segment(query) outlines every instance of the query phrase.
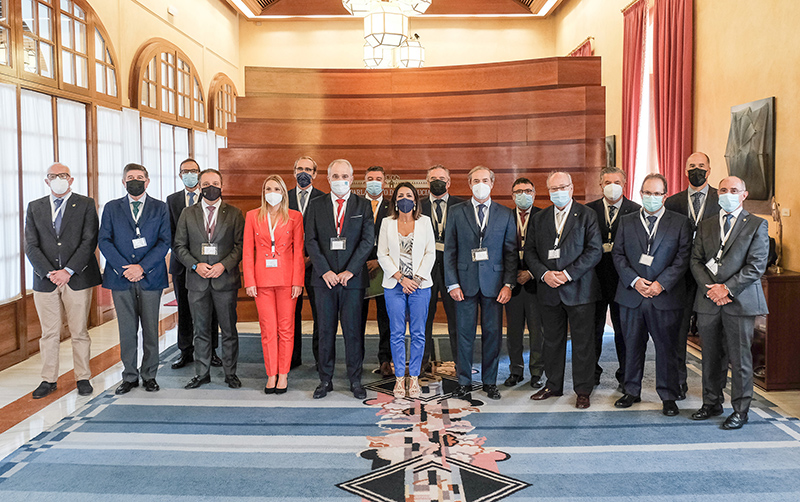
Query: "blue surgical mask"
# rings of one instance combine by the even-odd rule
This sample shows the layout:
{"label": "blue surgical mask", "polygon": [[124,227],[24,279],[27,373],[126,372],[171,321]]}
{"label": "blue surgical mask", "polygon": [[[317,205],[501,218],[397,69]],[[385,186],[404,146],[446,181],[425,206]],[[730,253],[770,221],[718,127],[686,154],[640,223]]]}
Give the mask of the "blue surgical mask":
{"label": "blue surgical mask", "polygon": [[554,192],[550,192],[550,199],[556,207],[565,207],[569,202],[571,198],[568,190],[559,190]]}
{"label": "blue surgical mask", "polygon": [[199,174],[194,172],[188,172],[181,175],[181,179],[186,188],[193,188],[198,185],[199,178]]}
{"label": "blue surgical mask", "polygon": [[740,205],[739,194],[725,193],[727,194],[719,194],[719,204],[722,209],[727,213],[731,213],[737,209]]}
{"label": "blue surgical mask", "polygon": [[300,188],[304,189],[309,186],[312,182],[312,177],[309,173],[305,172],[301,172],[296,175],[297,183]]}
{"label": "blue surgical mask", "polygon": [[644,195],[642,198],[642,204],[645,209],[649,212],[654,213],[660,210],[663,205],[663,196],[649,195]]}
{"label": "blue surgical mask", "polygon": [[413,200],[406,198],[398,199],[396,205],[397,203],[397,208],[400,212],[405,213],[410,213],[414,208],[415,204]]}
{"label": "blue surgical mask", "polygon": [[378,181],[366,181],[366,190],[369,195],[376,197],[381,194],[383,190],[383,186],[382,182]]}
{"label": "blue surgical mask", "polygon": [[518,208],[523,211],[528,209],[532,206],[533,202],[533,197],[531,194],[521,193],[517,193],[514,198],[515,203]]}
{"label": "blue surgical mask", "polygon": [[348,193],[350,186],[349,180],[335,180],[330,182],[331,189],[334,194],[340,197],[342,197]]}

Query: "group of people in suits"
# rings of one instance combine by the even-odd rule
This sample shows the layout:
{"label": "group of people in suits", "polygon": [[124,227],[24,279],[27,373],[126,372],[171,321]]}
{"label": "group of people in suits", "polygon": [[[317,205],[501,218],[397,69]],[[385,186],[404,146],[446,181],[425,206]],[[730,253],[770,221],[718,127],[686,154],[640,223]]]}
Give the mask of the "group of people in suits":
{"label": "group of people in suits", "polygon": [[[245,294],[256,299],[269,395],[287,392],[289,370],[301,364],[303,290],[308,295],[313,315],[312,348],[320,381],[312,396],[323,399],[333,388],[336,334],[341,323],[349,388],[356,399],[367,397],[362,382],[368,286],[379,282],[383,294],[375,294],[379,336],[379,373],[395,377],[395,397],[420,396],[419,377],[441,358],[432,342],[433,319],[440,299],[445,310],[450,346],[458,379],[456,398],[471,399],[474,344],[481,321],[481,388],[490,399],[501,399],[497,381],[505,305],[510,374],[503,384],[511,388],[524,380],[524,331],[528,327],[530,383],[535,401],[563,395],[568,337],[572,344],[572,377],[577,409],[590,408],[590,396],[604,369],[599,365],[606,314],[609,309],[619,367],[615,374],[622,395],[614,405],[624,409],[640,401],[647,341],[652,337],[656,352],[656,389],[665,415],[675,416],[686,393],[686,336],[694,319],[703,344],[703,405],[691,418],[701,421],[721,414],[728,362],[732,368],[731,399],[734,410],[722,426],[733,430],[746,424],[753,389],[751,346],[755,316],[767,313],[760,278],[766,270],[768,246],[767,222],[742,209],[747,190],[740,178],[725,177],[717,190],[708,185],[709,158],[698,151],[687,159],[688,189],[667,198],[667,181],[661,174],[646,175],[640,190],[642,207],[625,197],[626,174],[618,168],[604,168],[599,179],[603,197],[584,206],[574,199],[570,173],[552,172],[546,183],[552,206],[535,208],[535,186],[527,177],[512,183],[513,210],[491,200],[496,177],[488,167],[476,166],[467,175],[472,197],[465,201],[450,194],[450,170],[439,164],[428,169],[429,196],[421,198],[413,183],[399,183],[386,201],[386,173],[380,165],[368,168],[365,197],[352,193],[353,166],[342,158],[328,165],[329,195],[313,187],[318,165],[307,155],[294,162],[295,187],[289,190],[281,176],[269,175],[262,185],[260,207],[245,214],[223,201],[223,175],[188,158],[179,169],[184,189],[169,196],[166,204],[147,195],[149,176],[144,166],[128,163],[121,178],[128,195],[107,204],[99,224],[93,200],[71,192],[72,178],[67,166],[52,164],[45,179],[51,194],[28,205],[25,250],[34,269],[34,301],[42,323],[43,380],[32,396],[39,399],[56,390],[61,311],[65,311],[72,338],[78,392],[91,395],[87,323],[92,287],[101,284],[111,290],[118,317],[123,380],[115,392],[122,395],[142,383],[146,391],[157,391],[159,301],[167,282],[166,253],[172,248],[170,267],[179,310],[178,356],[173,369],[194,363],[195,375],[184,387],[191,389],[210,382],[210,366],[222,366],[228,387],[241,387],[237,374],[238,346],[236,304],[243,266]],[[96,245],[107,260],[102,278],[94,252]],[[143,357],[139,367],[137,345],[141,325]]]}

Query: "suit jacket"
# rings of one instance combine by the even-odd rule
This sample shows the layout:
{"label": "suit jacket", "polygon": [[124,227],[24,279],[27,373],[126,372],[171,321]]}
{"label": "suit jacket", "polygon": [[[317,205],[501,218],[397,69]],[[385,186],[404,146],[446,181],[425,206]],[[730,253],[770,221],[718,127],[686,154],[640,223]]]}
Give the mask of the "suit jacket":
{"label": "suit jacket", "polygon": [[[297,196],[297,189],[296,187],[288,191],[288,202],[290,210],[301,211],[298,205]],[[326,194],[324,192],[314,187],[312,187],[306,207],[306,212],[310,201]],[[305,215],[303,215],[304,219],[305,224]]]}
{"label": "suit jacket", "polygon": [[[606,219],[603,198],[587,203],[586,206],[593,210],[596,214],[603,244],[608,242],[615,243],[615,238],[622,216],[639,211],[641,206],[623,196],[621,205],[618,214],[612,224],[610,230]],[[599,281],[602,298],[610,302],[614,300],[616,292],[617,284],[619,278],[614,263],[611,253],[604,253],[595,270]],[[610,241],[608,238],[611,233]]]}
{"label": "suit jacket", "polygon": [[[247,212],[244,230],[244,240],[243,263],[245,287],[271,287],[304,286],[305,275],[304,252],[304,231],[302,214],[296,210],[289,210],[289,221],[285,223],[279,223],[274,230],[276,256],[272,256],[271,240],[268,222],[258,220],[259,208]],[[277,268],[266,268],[266,258],[277,258]]]}
{"label": "suit jacket", "polygon": [[[423,215],[415,222],[414,231],[414,237],[412,247],[412,267],[414,275],[421,276],[424,280],[420,283],[420,288],[428,288],[432,286],[432,270],[436,259],[435,238],[431,221],[429,217]],[[380,234],[378,240],[378,251],[377,258],[384,273],[382,284],[385,289],[393,289],[397,284],[397,280],[392,276],[398,272],[400,264],[400,248],[398,235],[398,220],[391,218],[385,218],[380,227]]]}
{"label": "suit jacket", "polygon": [[[429,197],[424,197],[421,202],[421,206],[422,214],[431,218],[432,225],[434,225],[434,235],[437,236],[437,230],[435,227],[434,219],[432,213],[432,204]],[[449,216],[452,207],[464,201],[464,199],[451,195],[449,195],[446,204],[445,202],[446,212]],[[444,256],[444,251],[436,251],[436,262],[435,266],[439,267],[443,266]],[[445,228],[447,224],[447,219],[445,222]],[[444,232],[441,237],[444,239]]]}
{"label": "suit jacket", "polygon": [[640,257],[647,252],[648,235],[641,222],[640,211],[621,217],[612,254],[619,277],[615,300],[619,305],[636,309],[641,303],[644,297],[630,285],[637,276],[650,281],[657,281],[665,289],[660,294],[652,298],[653,306],[660,310],[675,310],[684,308],[686,291],[684,277],[688,268],[691,249],[692,231],[688,219],[677,213],[667,210],[661,218],[649,254],[654,257],[652,264],[647,266],[640,263]]}
{"label": "suit jacket", "polygon": [[[515,280],[512,292],[512,296],[517,296],[524,289],[531,294],[535,294],[537,290],[536,278],[534,277],[523,285],[519,284]],[[525,224],[526,228],[526,237],[530,237],[532,234],[528,233],[531,227],[531,223],[533,216],[541,210],[541,209],[535,206],[531,206],[527,220]],[[518,259],[518,271],[528,271],[528,267],[524,259]],[[516,213],[514,209],[514,217],[516,226]],[[520,249],[518,245],[517,250],[520,251],[524,251],[524,249]]]}
{"label": "suit jacket", "polygon": [[330,270],[337,274],[349,270],[353,275],[345,289],[365,289],[369,282],[366,262],[374,246],[375,236],[371,205],[366,200],[351,192],[346,205],[341,237],[346,238],[346,250],[331,250],[330,239],[337,236],[334,214],[334,204],[329,194],[317,198],[309,202],[306,215],[306,250],[313,264],[312,286],[328,288],[321,276]]}
{"label": "suit jacket", "polygon": [[451,207],[448,212],[445,234],[444,269],[446,287],[459,284],[465,296],[475,296],[480,292],[483,296],[496,298],[504,284],[515,285],[518,260],[515,217],[512,211],[492,200],[489,209],[482,246],[488,250],[488,260],[476,262],[472,258],[472,250],[481,247],[481,242],[473,204],[470,200]]}
{"label": "suit jacket", "polygon": [[[765,220],[742,210],[735,223],[722,254],[717,274],[712,275],[705,264],[717,254],[721,241],[719,218],[709,218],[702,221],[699,226],[692,250],[690,266],[698,288],[695,298],[694,308],[698,313],[715,314],[724,309],[729,315],[751,316],[767,314],[768,311],[762,285],[760,280],[766,269],[769,250],[768,224]],[[719,307],[705,296],[707,290],[705,284],[724,283],[730,292],[733,301],[723,307]]]}
{"label": "suit jacket", "polygon": [[[685,216],[691,220],[691,214],[689,208],[689,203],[688,188],[667,198],[664,203],[665,209],[676,212]],[[703,214],[699,221],[718,216],[720,209],[718,202],[718,194],[716,188],[709,186],[706,203],[703,209]],[[694,221],[690,221],[693,231],[697,230]]]}
{"label": "suit jacket", "polygon": [[[217,245],[217,255],[202,255],[202,245],[209,242],[205,226],[205,211],[202,203],[188,207],[181,213],[176,230],[174,250],[180,261],[187,269],[186,286],[189,291],[206,291],[209,287],[219,291],[240,289],[241,284],[239,266],[243,252],[244,218],[240,209],[228,204],[222,200],[218,209],[217,218],[211,243]],[[190,269],[201,262],[213,265],[219,263],[223,264],[225,270],[218,278],[206,279]]]}
{"label": "suit jacket", "polygon": [[560,259],[548,259],[548,252],[553,249],[556,235],[554,216],[554,206],[550,206],[537,213],[533,218],[528,231],[531,236],[526,239],[525,252],[525,259],[529,269],[539,282],[548,270],[567,272],[572,280],[555,289],[545,285],[537,288],[537,296],[543,305],[554,306],[560,303],[572,306],[590,303],[599,300],[600,294],[595,268],[602,256],[602,241],[595,212],[573,200],[571,210],[564,225],[559,245],[560,250]]}
{"label": "suit jacket", "polygon": [[[172,250],[170,258],[169,272],[174,275],[185,273],[185,267],[179,260],[174,250],[177,225],[180,216],[184,208],[186,208],[186,200],[184,190],[183,189],[172,194],[167,197],[166,201],[169,211],[172,240],[171,246]],[[201,195],[199,188],[196,192],[195,205],[200,201]]]}
{"label": "suit jacket", "polygon": [[25,252],[34,270],[33,289],[40,292],[53,292],[57,287],[46,277],[49,272],[66,268],[71,269],[74,273],[68,284],[72,290],[82,290],[101,284],[101,276],[95,254],[98,238],[98,218],[94,200],[73,192],[65,203],[62,214],[61,235],[56,235],[53,225],[50,201],[50,195],[30,202],[27,209],[25,232]]}
{"label": "suit jacket", "polygon": [[[381,226],[389,211],[389,201],[384,197],[378,207],[376,218],[374,220],[375,230],[375,244],[369,256],[368,260],[378,260],[378,240],[380,233]],[[371,211],[371,200],[368,198],[364,198],[370,206]]]}
{"label": "suit jacket", "polygon": [[123,276],[123,265],[138,264],[144,269],[144,277],[138,284],[145,290],[158,290],[168,287],[167,270],[165,258],[170,246],[171,238],[168,209],[164,202],[146,195],[145,202],[138,223],[141,237],[145,239],[146,246],[135,249],[132,242],[137,236],[136,231],[137,225],[132,216],[128,195],[111,201],[105,206],[99,231],[99,249],[107,260],[103,277],[103,287],[113,290],[125,290],[130,288],[133,284]]}

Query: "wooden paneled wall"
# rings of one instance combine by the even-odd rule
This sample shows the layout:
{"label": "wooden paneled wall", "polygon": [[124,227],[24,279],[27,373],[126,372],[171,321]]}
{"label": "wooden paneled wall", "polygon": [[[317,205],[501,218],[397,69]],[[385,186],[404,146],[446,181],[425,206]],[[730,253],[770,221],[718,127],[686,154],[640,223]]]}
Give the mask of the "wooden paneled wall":
{"label": "wooden paneled wall", "polygon": [[[605,162],[605,89],[601,84],[601,63],[599,57],[569,57],[434,68],[371,70],[299,69],[248,67],[245,73],[245,94],[237,99],[238,122],[228,125],[228,148],[220,152],[220,168],[225,177],[225,199],[246,211],[260,205],[260,189],[266,174],[280,174],[290,188],[294,185],[292,169],[294,160],[303,155],[313,156],[321,169],[314,185],[327,192],[326,167],[333,159],[346,158],[354,165],[356,180],[362,179],[367,166],[382,165],[389,174],[404,179],[424,179],[427,168],[440,163],[450,168],[453,194],[468,195],[467,172],[477,165],[487,166],[497,174],[492,199],[511,206],[511,185],[518,176],[530,177],[537,189],[537,206],[550,205],[545,185],[548,172],[557,169],[572,173],[577,201],[590,200],[599,196],[597,177]],[[253,309],[241,306],[240,317],[248,318]]]}

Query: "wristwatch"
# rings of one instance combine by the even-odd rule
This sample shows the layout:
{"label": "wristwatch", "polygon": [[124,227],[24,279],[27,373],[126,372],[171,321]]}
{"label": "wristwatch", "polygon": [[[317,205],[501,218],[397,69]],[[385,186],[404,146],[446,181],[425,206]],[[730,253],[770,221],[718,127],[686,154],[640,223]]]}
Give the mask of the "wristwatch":
{"label": "wristwatch", "polygon": [[191,271],[196,271],[197,265],[198,264],[193,264],[191,268],[193,270]]}
{"label": "wristwatch", "polygon": [[509,284],[504,284],[504,286],[510,288],[508,289],[513,289],[513,285]]}

